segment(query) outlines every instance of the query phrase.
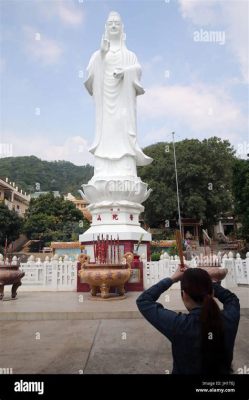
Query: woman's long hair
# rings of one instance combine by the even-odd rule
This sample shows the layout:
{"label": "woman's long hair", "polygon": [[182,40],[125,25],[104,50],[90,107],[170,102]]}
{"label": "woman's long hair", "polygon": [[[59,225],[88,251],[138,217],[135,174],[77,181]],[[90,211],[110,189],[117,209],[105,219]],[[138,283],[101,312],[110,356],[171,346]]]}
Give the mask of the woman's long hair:
{"label": "woman's long hair", "polygon": [[208,273],[200,268],[189,268],[184,272],[181,283],[181,289],[185,291],[193,300],[201,306],[200,320],[201,326],[200,335],[201,333],[201,372],[204,374],[220,373],[227,374],[231,372],[231,361],[230,361],[225,347],[224,332],[224,327],[221,312],[216,302],[213,297],[213,290],[212,281]]}

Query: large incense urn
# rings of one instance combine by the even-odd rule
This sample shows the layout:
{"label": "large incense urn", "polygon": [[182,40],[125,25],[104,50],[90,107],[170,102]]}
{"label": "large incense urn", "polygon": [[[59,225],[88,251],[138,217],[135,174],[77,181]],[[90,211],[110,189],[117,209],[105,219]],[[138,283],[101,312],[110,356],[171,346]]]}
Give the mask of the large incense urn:
{"label": "large incense urn", "polygon": [[[131,264],[133,260],[133,253],[127,252],[123,257],[120,263],[110,263],[102,264],[98,263],[92,264],[89,261],[89,256],[82,254],[79,256],[78,260],[81,265],[81,269],[77,272],[82,281],[89,284],[91,291],[91,295],[97,298],[98,297],[98,293],[100,290],[100,298],[104,299],[113,298],[120,298],[121,295],[124,299],[125,292],[124,285],[129,279],[131,275]],[[110,293],[110,288],[116,288],[116,293]]]}
{"label": "large incense urn", "polygon": [[19,270],[19,266],[20,266],[19,262],[17,260],[16,256],[13,257],[12,261],[4,260],[3,262],[3,257],[4,256],[0,255],[0,300],[3,300],[4,294],[4,286],[7,285],[12,285],[11,296],[12,300],[16,298],[17,292],[18,287],[22,285],[21,280],[25,274],[23,271]]}
{"label": "large incense urn", "polygon": [[215,266],[205,267],[200,266],[198,267],[206,271],[210,276],[213,281],[217,281],[219,282],[225,278],[228,272],[228,269],[226,268],[219,267]]}

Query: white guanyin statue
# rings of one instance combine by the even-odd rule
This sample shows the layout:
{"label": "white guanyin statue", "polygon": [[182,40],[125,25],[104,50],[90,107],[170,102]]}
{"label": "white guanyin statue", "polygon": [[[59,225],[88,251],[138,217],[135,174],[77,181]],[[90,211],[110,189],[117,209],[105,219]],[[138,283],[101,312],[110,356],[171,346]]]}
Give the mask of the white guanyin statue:
{"label": "white guanyin statue", "polygon": [[101,49],[97,51],[92,55],[87,69],[88,75],[85,85],[88,91],[94,98],[96,110],[96,128],[95,139],[90,151],[95,157],[95,175],[112,175],[114,167],[117,174],[136,175],[136,166],[148,165],[153,160],[144,154],[137,142],[136,134],[136,96],[144,94],[144,90],[140,83],[141,69],[135,54],[127,49],[125,42],[125,37],[124,28],[119,14],[115,12],[111,12],[105,26],[105,32],[102,38]]}
{"label": "white guanyin statue", "polygon": [[137,142],[136,97],[145,93],[140,81],[141,75],[141,68],[135,54],[126,48],[124,28],[120,15],[113,11],[109,14],[105,27],[105,31],[101,43],[101,48],[92,54],[87,70],[87,79],[84,84],[87,90],[94,100],[96,109],[95,136],[90,152],[94,155],[94,175],[88,183],[83,185],[82,197],[90,203],[88,209],[92,215],[92,227],[80,237],[80,242],[89,241],[92,234],[118,232],[122,237],[122,231],[127,238],[129,229],[133,239],[137,240],[142,234],[146,234],[147,240],[152,236],[139,226],[139,215],[145,208],[140,204],[147,199],[151,191],[147,189],[147,185],[137,175],[137,166],[144,166],[151,163],[152,159],[144,154]]}

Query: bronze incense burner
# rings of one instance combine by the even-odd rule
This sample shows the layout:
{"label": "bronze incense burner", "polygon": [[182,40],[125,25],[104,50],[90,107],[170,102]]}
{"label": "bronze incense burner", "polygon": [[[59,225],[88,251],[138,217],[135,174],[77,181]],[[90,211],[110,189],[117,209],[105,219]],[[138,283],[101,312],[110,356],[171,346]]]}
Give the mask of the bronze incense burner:
{"label": "bronze incense burner", "polygon": [[[133,260],[133,254],[129,252],[124,255],[120,263],[99,263],[91,264],[89,261],[89,255],[81,254],[78,259],[81,265],[81,269],[77,272],[83,282],[88,283],[90,287],[92,296],[97,297],[98,296],[98,292],[100,289],[100,299],[117,298],[124,297],[125,293],[124,284],[129,280],[131,273],[131,264]],[[116,287],[116,294],[110,293],[110,287]]]}
{"label": "bronze incense burner", "polygon": [[4,260],[0,258],[0,300],[3,300],[4,294],[4,286],[7,285],[12,285],[11,294],[11,298],[14,299],[16,298],[17,292],[18,287],[22,285],[21,280],[25,274],[24,272],[19,269],[20,265],[20,264],[15,255],[11,261],[5,260],[7,259]]}

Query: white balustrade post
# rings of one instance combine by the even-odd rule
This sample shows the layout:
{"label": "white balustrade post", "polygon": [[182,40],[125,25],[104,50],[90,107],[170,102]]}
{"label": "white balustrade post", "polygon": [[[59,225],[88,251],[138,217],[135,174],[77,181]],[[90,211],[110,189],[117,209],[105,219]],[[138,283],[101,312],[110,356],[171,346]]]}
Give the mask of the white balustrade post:
{"label": "white balustrade post", "polygon": [[150,285],[150,266],[149,268],[150,262],[146,262],[146,260],[143,260],[143,278],[144,288],[147,289]]}
{"label": "white balustrade post", "polygon": [[227,268],[228,272],[226,276],[222,281],[222,286],[228,288],[233,288],[237,286],[236,271],[235,265],[236,265],[232,252],[229,252],[228,254],[228,258],[226,254],[223,256],[222,262],[222,266],[223,268]]}
{"label": "white balustrade post", "polygon": [[247,252],[246,255],[246,259],[244,264],[245,264],[244,270],[245,280],[246,284],[249,285],[249,252]]}
{"label": "white balustrade post", "polygon": [[52,268],[52,280],[51,289],[53,290],[57,290],[57,285],[58,279],[57,281],[58,265],[58,255],[56,258],[56,254],[51,260]]}

